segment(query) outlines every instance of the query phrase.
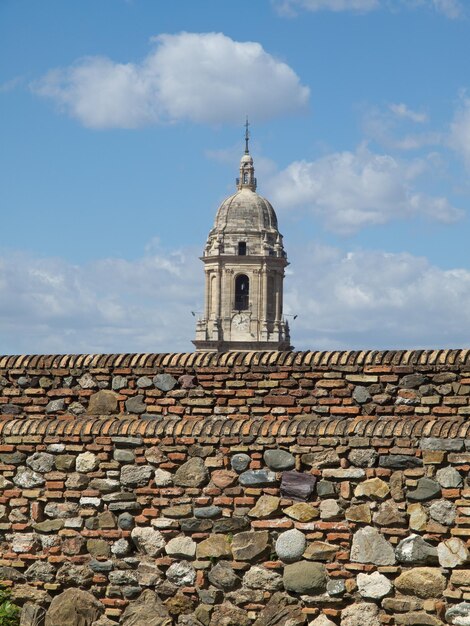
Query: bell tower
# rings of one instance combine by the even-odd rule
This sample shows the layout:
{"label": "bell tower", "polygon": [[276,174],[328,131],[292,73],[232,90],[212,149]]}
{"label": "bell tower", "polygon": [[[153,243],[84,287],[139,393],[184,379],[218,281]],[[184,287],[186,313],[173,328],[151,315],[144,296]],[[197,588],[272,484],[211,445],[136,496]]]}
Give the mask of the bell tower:
{"label": "bell tower", "polygon": [[197,323],[194,344],[198,351],[261,350],[291,350],[288,322],[283,318],[283,284],[287,260],[282,237],[278,230],[277,217],[271,204],[256,192],[257,184],[252,156],[249,151],[248,119],[245,126],[245,151],[240,162],[240,174],[236,181],[237,191],[223,201],[219,208],[202,257],[205,273],[205,296],[204,313]]}

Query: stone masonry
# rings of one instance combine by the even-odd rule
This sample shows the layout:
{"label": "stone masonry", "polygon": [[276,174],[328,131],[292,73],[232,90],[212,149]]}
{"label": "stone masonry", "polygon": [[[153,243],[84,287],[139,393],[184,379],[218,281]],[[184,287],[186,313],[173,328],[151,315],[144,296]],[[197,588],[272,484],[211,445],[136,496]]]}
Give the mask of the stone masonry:
{"label": "stone masonry", "polygon": [[317,626],[470,625],[470,422],[470,350],[426,352],[259,353],[0,357],[0,577],[23,610],[22,625],[157,626],[176,624],[282,626],[312,622]]}

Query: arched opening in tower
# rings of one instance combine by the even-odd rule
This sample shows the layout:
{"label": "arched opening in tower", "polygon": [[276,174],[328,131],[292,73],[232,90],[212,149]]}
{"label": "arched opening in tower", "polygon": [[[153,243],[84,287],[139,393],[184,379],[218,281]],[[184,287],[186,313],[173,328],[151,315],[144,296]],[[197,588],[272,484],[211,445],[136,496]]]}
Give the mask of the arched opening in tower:
{"label": "arched opening in tower", "polygon": [[249,307],[249,279],[246,275],[242,274],[236,277],[235,282],[235,310],[247,310]]}

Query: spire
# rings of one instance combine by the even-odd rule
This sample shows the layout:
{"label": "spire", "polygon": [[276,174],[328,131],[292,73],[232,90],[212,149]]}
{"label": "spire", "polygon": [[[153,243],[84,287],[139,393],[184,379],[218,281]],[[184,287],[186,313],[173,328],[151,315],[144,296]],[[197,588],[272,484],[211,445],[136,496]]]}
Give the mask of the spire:
{"label": "spire", "polygon": [[249,125],[248,116],[246,116],[245,131],[245,154],[249,155],[249,136],[250,138],[249,131]]}
{"label": "spire", "polygon": [[240,162],[240,177],[236,179],[237,187],[239,190],[245,188],[251,189],[252,191],[256,191],[256,179],[254,176],[254,172],[253,159],[249,152],[249,137],[250,139],[248,116],[245,123],[245,151]]}

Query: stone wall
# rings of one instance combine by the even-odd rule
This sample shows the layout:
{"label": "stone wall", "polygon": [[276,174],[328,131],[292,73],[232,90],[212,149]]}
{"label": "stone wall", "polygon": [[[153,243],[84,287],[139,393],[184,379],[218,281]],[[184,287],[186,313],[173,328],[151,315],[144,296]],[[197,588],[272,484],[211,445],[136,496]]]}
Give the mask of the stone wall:
{"label": "stone wall", "polygon": [[23,610],[23,625],[39,624],[38,617],[47,609],[46,626],[79,624],[70,616],[82,606],[90,626],[186,624],[190,626],[240,625],[277,626],[315,622],[316,626],[378,626],[382,624],[438,626],[444,622],[464,626],[470,623],[470,487],[466,478],[470,467],[470,433],[466,417],[470,410],[470,351],[437,351],[433,352],[287,353],[0,357],[0,575]]}

